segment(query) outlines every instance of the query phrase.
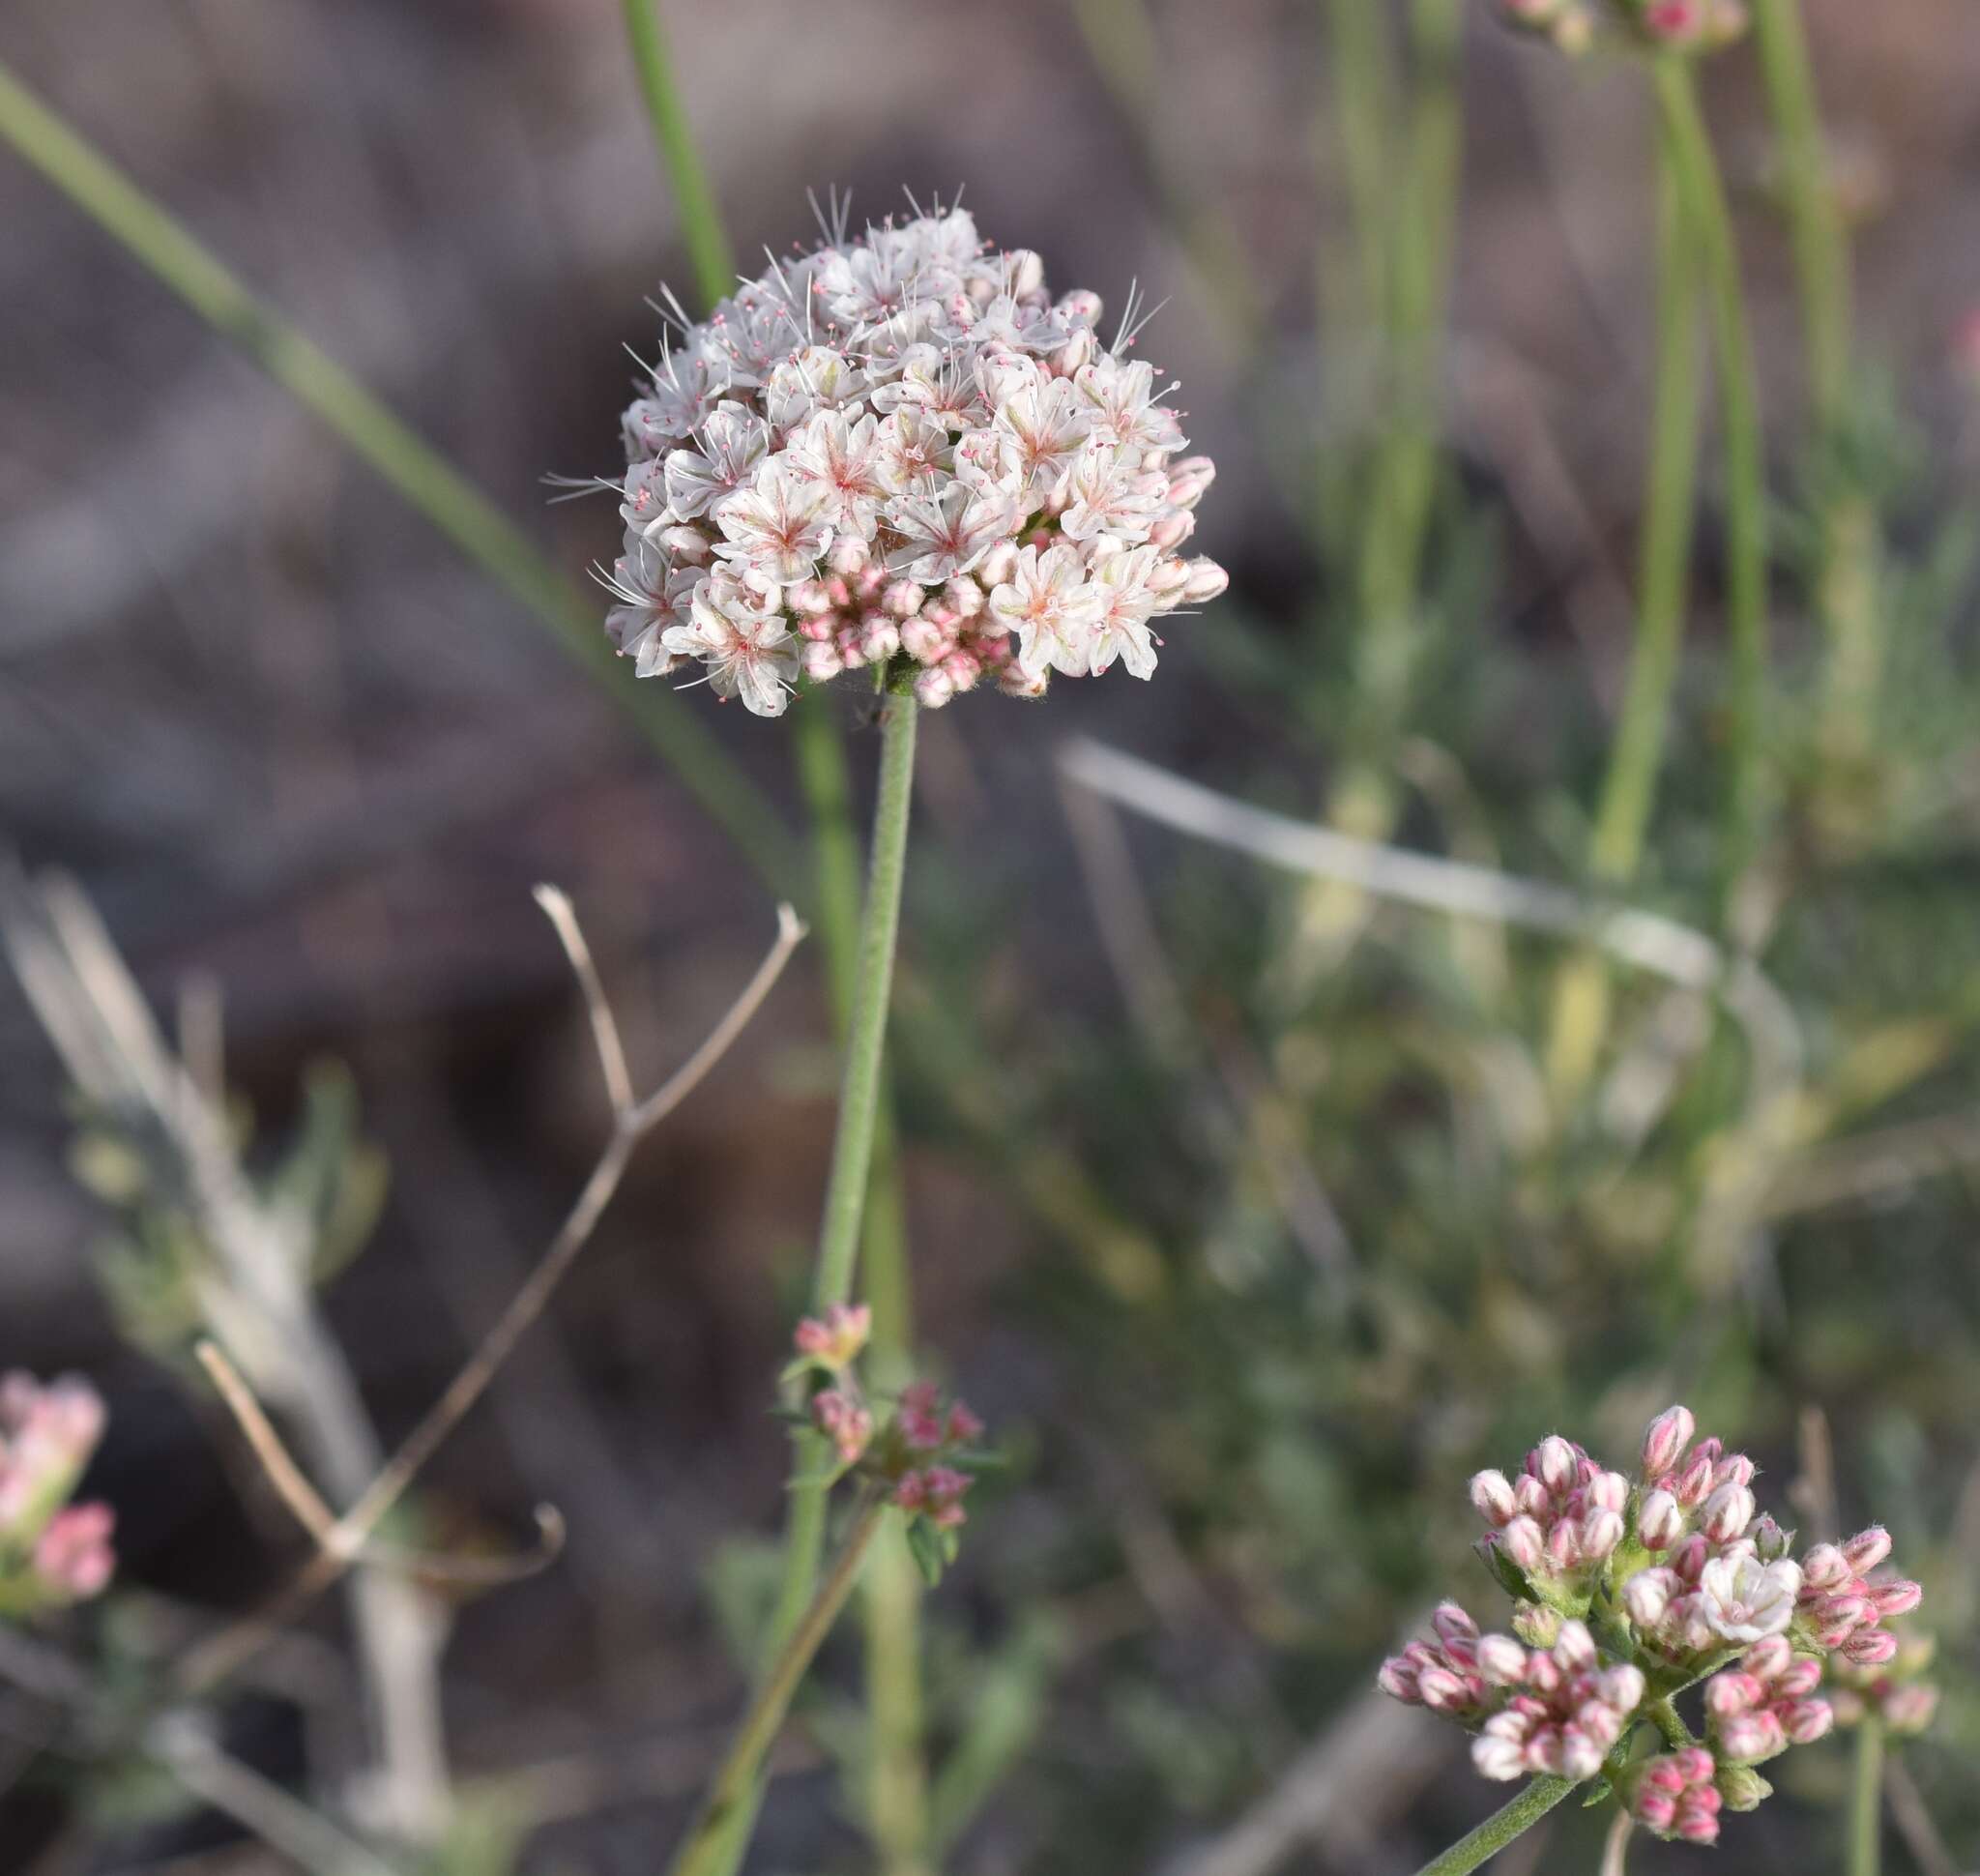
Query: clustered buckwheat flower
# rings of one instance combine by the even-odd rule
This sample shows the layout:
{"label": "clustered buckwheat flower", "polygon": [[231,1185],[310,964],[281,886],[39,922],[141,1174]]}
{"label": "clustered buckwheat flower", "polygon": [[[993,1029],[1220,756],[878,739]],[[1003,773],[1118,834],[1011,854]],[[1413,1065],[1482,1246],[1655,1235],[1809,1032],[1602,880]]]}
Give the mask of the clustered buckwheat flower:
{"label": "clustered buckwheat flower", "polygon": [[1828,1661],[1828,1697],[1838,1726],[1854,1727],[1873,1715],[1892,1733],[1904,1737],[1924,1732],[1935,1718],[1941,1695],[1937,1685],[1924,1678],[1936,1653],[1933,1637],[1913,1632],[1897,1637],[1897,1647],[1885,1662],[1863,1666],[1840,1652]]}
{"label": "clustered buckwheat flower", "polygon": [[792,1336],[797,1353],[786,1377],[821,1372],[829,1383],[812,1393],[802,1419],[830,1441],[837,1456],[836,1476],[854,1474],[907,1515],[910,1540],[922,1567],[931,1572],[955,1555],[956,1533],[967,1520],[963,1501],[975,1481],[965,1467],[985,1457],[975,1448],[985,1430],[982,1421],[960,1399],[946,1399],[936,1382],[918,1379],[901,1390],[891,1416],[882,1422],[869,1403],[856,1367],[872,1329],[870,1306],[836,1304],[819,1318],[802,1318]]}
{"label": "clustered buckwheat flower", "polygon": [[69,1502],[103,1429],[104,1414],[101,1398],[87,1381],[69,1375],[44,1385],[16,1370],[0,1377],[0,1616],[19,1615],[94,1597],[107,1585],[114,1570],[113,1511],[104,1504]]}
{"label": "clustered buckwheat flower", "polygon": [[[1720,1812],[1752,1810],[1771,1790],[1754,1767],[1831,1730],[1846,1700],[1920,1727],[1932,1717],[1933,1690],[1912,1678],[1928,1654],[1882,1684],[1875,1677],[1900,1651],[1884,1621],[1917,1607],[1917,1584],[1877,1576],[1891,1547],[1880,1526],[1792,1558],[1793,1536],[1757,1508],[1754,1462],[1712,1438],[1695,1440],[1695,1418],[1679,1405],[1650,1422],[1634,1480],[1606,1468],[1579,1445],[1554,1434],[1529,1451],[1516,1476],[1485,1470],[1470,1480],[1470,1501],[1488,1527],[1478,1552],[1515,1600],[1511,1634],[1483,1634],[1463,1608],[1446,1601],[1433,1617],[1434,1640],[1414,1642],[1383,1665],[1377,1683],[1393,1697],[1438,1712],[1473,1733],[1472,1762],[1485,1776],[1506,1780],[1543,1772],[1580,1781],[1605,1773],[1634,1818],[1658,1834],[1703,1844],[1717,1840]],[[1651,1714],[1681,1749],[1630,1765],[1628,1735]],[[1670,1699],[1702,1682],[1705,1739],[1690,1743]],[[1833,1698],[1818,1693],[1827,1671]]]}
{"label": "clustered buckwheat flower", "polygon": [[1215,469],[1207,456],[1178,458],[1186,439],[1150,363],[1130,358],[1133,308],[1111,348],[1096,334],[1101,302],[1086,290],[1052,299],[1036,253],[985,248],[969,214],[953,210],[836,237],[740,286],[702,323],[681,317],[640,396],[625,413],[624,550],[606,583],[615,600],[606,630],[644,677],[697,660],[717,695],[774,718],[798,689],[862,668],[934,708],[990,679],[1009,695],[1041,695],[1051,675],[1099,675],[1116,662],[1146,679],[1156,664],[1155,619],[1221,593],[1228,578],[1212,561],[1180,555]]}

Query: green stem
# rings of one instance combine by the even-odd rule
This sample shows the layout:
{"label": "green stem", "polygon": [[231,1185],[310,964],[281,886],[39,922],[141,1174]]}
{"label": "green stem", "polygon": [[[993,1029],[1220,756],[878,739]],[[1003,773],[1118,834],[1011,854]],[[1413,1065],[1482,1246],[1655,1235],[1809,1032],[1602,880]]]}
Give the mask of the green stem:
{"label": "green stem", "polygon": [[808,1603],[756,1693],[707,1793],[697,1816],[670,1864],[670,1876],[710,1876],[726,1865],[726,1845],[736,1817],[752,1809],[762,1770],[787,1716],[794,1695],[855,1586],[861,1563],[887,1510],[883,1501],[869,1500],[860,1510],[836,1562]]}
{"label": "green stem", "polygon": [[1524,1833],[1578,1788],[1575,1781],[1544,1774],[1534,1777],[1514,1799],[1452,1846],[1422,1867],[1417,1876],[1465,1876]]}
{"label": "green stem", "polygon": [[1658,227],[1657,342],[1645,506],[1640,544],[1638,620],[1626,690],[1594,824],[1590,855],[1591,871],[1605,884],[1623,885],[1633,880],[1640,865],[1668,731],[1684,623],[1696,493],[1700,383],[1697,276],[1693,264],[1693,233],[1682,212],[1672,152],[1666,143],[1660,167]]}
{"label": "green stem", "polygon": [[[871,841],[867,891],[857,951],[857,966],[835,1138],[815,1270],[812,1304],[817,1312],[850,1300],[878,1132],[883,1059],[906,859],[917,706],[908,694],[886,698],[879,790]],[[822,1436],[803,1431],[798,1435],[786,1524],[783,1571],[770,1642],[772,1651],[783,1648],[812,1598],[825,1534],[830,1453]],[[745,1802],[728,1806],[717,1834],[718,1858],[706,1864],[711,1876],[726,1876],[740,1865],[753,1823],[757,1795],[752,1792]]]}
{"label": "green stem", "polygon": [[1849,1826],[1848,1876],[1878,1876],[1880,1862],[1884,1752],[1883,1722],[1874,1714],[1867,1714],[1858,1727]]}
{"label": "green stem", "polygon": [[1758,850],[1762,807],[1764,708],[1767,652],[1767,535],[1764,456],[1757,376],[1733,235],[1719,169],[1703,115],[1692,67],[1679,55],[1664,55],[1653,63],[1653,80],[1666,135],[1671,145],[1686,214],[1702,248],[1714,339],[1725,459],[1728,554],[1727,613],[1732,674],[1728,704],[1729,780],[1722,823],[1722,891],[1728,899]]}
{"label": "green stem", "polygon": [[671,60],[657,11],[657,0],[623,0],[627,38],[643,98],[674,195],[703,303],[710,307],[729,293],[737,278],[733,253],[673,77]]}
{"label": "green stem", "polygon": [[1847,235],[1835,198],[1815,81],[1799,0],[1754,0],[1752,15],[1763,82],[1776,135],[1781,175],[1799,292],[1811,396],[1820,428],[1829,436],[1839,427],[1847,401],[1853,308]]}
{"label": "green stem", "polygon": [[[1627,885],[1638,871],[1649,825],[1667,737],[1683,633],[1696,500],[1701,366],[1694,244],[1669,138],[1660,140],[1657,228],[1656,349],[1644,516],[1640,540],[1637,623],[1625,693],[1595,814],[1589,860],[1593,877],[1612,887]],[[1554,988],[1546,1060],[1550,1085],[1563,1107],[1577,1097],[1594,1067],[1609,1026],[1611,973],[1602,953],[1584,946],[1564,959]]]}
{"label": "green stem", "polygon": [[408,427],[351,374],[258,298],[204,246],[0,66],[0,140],[4,140],[204,320],[297,399],[467,557],[555,634],[562,646],[622,699],[648,739],[770,885],[787,896],[802,896],[790,839],[775,809],[686,706],[663,686],[630,684],[599,630],[599,607],[570,584],[543,552],[448,460]]}

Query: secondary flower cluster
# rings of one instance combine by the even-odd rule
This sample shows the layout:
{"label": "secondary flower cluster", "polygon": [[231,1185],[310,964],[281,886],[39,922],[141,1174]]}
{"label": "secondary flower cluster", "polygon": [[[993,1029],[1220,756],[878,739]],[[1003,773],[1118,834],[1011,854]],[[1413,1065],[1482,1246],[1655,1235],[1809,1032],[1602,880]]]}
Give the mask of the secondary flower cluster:
{"label": "secondary flower cluster", "polygon": [[1941,1699],[1938,1685],[1924,1678],[1936,1651],[1931,1636],[1910,1633],[1901,1636],[1893,1656],[1881,1664],[1864,1666],[1840,1656],[1830,1658],[1828,1696],[1838,1726],[1855,1726],[1868,1716],[1878,1717],[1888,1731],[1901,1736],[1920,1734],[1930,1726]]}
{"label": "secondary flower cluster", "polygon": [[[1770,1789],[1754,1768],[1789,1747],[1820,1739],[1837,1720],[1835,1707],[1818,1692],[1826,1672],[1850,1699],[1922,1725],[1932,1701],[1873,1677],[1900,1653],[1886,1620],[1917,1607],[1917,1584],[1875,1575],[1889,1558],[1890,1538],[1878,1527],[1792,1558],[1793,1536],[1757,1509],[1752,1460],[1696,1433],[1690,1411],[1674,1406],[1649,1424],[1634,1478],[1605,1468],[1579,1446],[1556,1434],[1532,1449],[1516,1476],[1486,1470],[1470,1480],[1470,1499],[1487,1526],[1477,1549],[1514,1599],[1513,1634],[1484,1634],[1460,1606],[1444,1602],[1433,1618],[1434,1640],[1414,1642],[1383,1665],[1378,1684],[1394,1697],[1434,1710],[1473,1731],[1473,1765],[1488,1777],[1507,1779],[1542,1773],[1578,1780],[1605,1774],[1641,1823],[1660,1834],[1699,1843],[1716,1840],[1720,1809],[1751,1810]],[[1654,1719],[1677,1749],[1629,1765],[1627,1736],[1645,1718]],[[1693,1742],[1669,1700],[1703,1681],[1705,1739]]]}
{"label": "secondary flower cluster", "polygon": [[952,211],[837,238],[742,285],[702,323],[682,318],[622,425],[629,465],[623,486],[624,549],[607,583],[616,601],[606,630],[644,677],[698,660],[715,692],[764,716],[780,716],[796,688],[866,667],[933,707],[992,678],[1009,694],[1040,695],[1051,673],[1097,676],[1117,660],[1145,679],[1156,663],[1154,619],[1222,592],[1227,576],[1212,561],[1179,555],[1214,469],[1207,457],[1178,458],[1185,440],[1151,365],[1124,356],[1134,337],[1126,323],[1110,349],[1096,335],[1101,302],[1089,291],[1051,298],[1035,252],[985,249],[968,213]]}
{"label": "secondary flower cluster", "polygon": [[902,1389],[890,1419],[879,1422],[858,1375],[857,1363],[872,1331],[869,1305],[833,1304],[819,1318],[801,1319],[795,1333],[796,1371],[822,1371],[829,1383],[812,1393],[807,1410],[810,1423],[832,1443],[841,1472],[853,1472],[885,1492],[889,1502],[947,1539],[967,1519],[962,1501],[975,1480],[964,1469],[984,1430],[982,1422],[960,1400],[945,1401],[936,1382],[919,1380]]}
{"label": "secondary flower cluster", "polygon": [[103,1430],[102,1401],[86,1380],[66,1376],[44,1385],[16,1370],[0,1377],[0,1615],[18,1615],[93,1597],[106,1586],[114,1569],[113,1513],[106,1504],[68,1502]]}
{"label": "secondary flower cluster", "polygon": [[1594,45],[1606,21],[1633,42],[1655,51],[1713,52],[1742,37],[1750,21],[1743,0],[1499,0],[1500,14],[1516,28],[1547,38],[1560,49],[1576,55]]}

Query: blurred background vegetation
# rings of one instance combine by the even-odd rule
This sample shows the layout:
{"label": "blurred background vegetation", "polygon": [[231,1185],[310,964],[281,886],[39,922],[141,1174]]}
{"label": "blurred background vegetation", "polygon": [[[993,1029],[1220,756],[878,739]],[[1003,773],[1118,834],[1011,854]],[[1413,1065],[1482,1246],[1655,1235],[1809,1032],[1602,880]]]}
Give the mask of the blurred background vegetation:
{"label": "blurred background vegetation", "polygon": [[[1732,537],[1709,390],[1682,655],[1664,762],[1634,852],[1600,834],[1634,617],[1656,368],[1656,109],[1623,61],[1578,65],[1454,0],[663,8],[693,134],[739,249],[811,235],[806,185],[850,187],[857,212],[886,212],[904,184],[965,200],[990,240],[1040,249],[1054,283],[1167,302],[1142,349],[1184,385],[1218,477],[1199,543],[1234,572],[1219,602],[1177,626],[1150,685],[1062,686],[1049,711],[990,699],[926,722],[894,1054],[920,1342],[994,1423],[1015,1461],[980,1497],[961,1568],[926,1607],[930,1770],[908,1831],[877,1815],[856,1635],[813,1685],[751,1868],[1244,1876],[1279,1867],[1406,1871],[1473,1820],[1491,1798],[1423,1716],[1373,1704],[1375,1661],[1453,1582],[1489,1610],[1497,1596],[1469,1555],[1468,1474],[1558,1426],[1621,1457],[1649,1413],[1678,1397],[1742,1442],[1807,1528],[1878,1515],[1927,1590],[1948,1700],[1892,1785],[1891,1862],[1928,1875],[1980,1866],[1980,660],[1972,560],[1980,303],[1980,42],[1960,0],[1808,1],[1830,186],[1849,221],[1854,336],[1824,363],[1791,216],[1791,155],[1751,45],[1702,71],[1759,366],[1772,526],[1757,834],[1730,870],[1723,831]],[[557,655],[533,562],[487,576],[64,200],[12,158],[0,160],[0,834],[87,888],[148,993],[218,985],[237,1108],[271,1190],[312,1220],[323,1308],[388,1439],[445,1383],[548,1234],[605,1125],[583,1027],[555,944],[528,899],[550,877],[580,906],[638,1060],[676,1060],[754,963],[766,884],[665,757],[691,729],[801,826],[784,729],[693,704],[654,726],[626,670],[585,671]],[[544,506],[545,470],[610,473],[643,294],[694,278],[682,221],[655,161],[623,21],[609,0],[14,0],[0,58],[401,414],[571,575],[613,548],[603,505]],[[800,1295],[831,1115],[830,997],[803,958],[718,1078],[669,1125],[508,1373],[428,1474],[417,1516],[458,1548],[499,1539],[553,1499],[569,1520],[568,1555],[550,1574],[461,1602],[447,1656],[448,1729],[472,1825],[448,1855],[462,1872],[652,1867],[721,1744],[781,1516],[783,1432],[763,1411]],[[78,1367],[108,1396],[112,1426],[89,1487],[116,1504],[125,1593],[76,1623],[74,1644],[136,1681],[167,1642],[254,1606],[293,1564],[297,1541],[209,1402],[184,1386],[170,1193],[84,1112],[11,980],[0,982],[0,1366]],[[1065,771],[1066,745],[1089,736],[1300,823],[1643,906],[1749,954],[1762,1012],[1704,982],[1671,982],[1517,922],[1452,918],[1150,826]],[[249,1870],[280,1865],[114,1753],[51,1749],[0,1688],[0,1868]],[[353,1695],[326,1610],[228,1698],[227,1748],[282,1786],[324,1793],[355,1760]],[[1798,1753],[1782,1798],[1739,1833],[1743,1868],[1827,1867],[1848,1750]],[[1575,1816],[1500,1866],[1591,1868],[1594,1827]],[[840,707],[856,788],[870,784],[864,712]]]}

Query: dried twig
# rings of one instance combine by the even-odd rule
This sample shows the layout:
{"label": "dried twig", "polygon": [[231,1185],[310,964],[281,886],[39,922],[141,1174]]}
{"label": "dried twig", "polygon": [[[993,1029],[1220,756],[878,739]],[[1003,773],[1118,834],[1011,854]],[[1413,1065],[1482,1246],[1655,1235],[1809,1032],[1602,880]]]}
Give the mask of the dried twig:
{"label": "dried twig", "polygon": [[616,1024],[568,900],[552,888],[537,894],[559,933],[586,999],[614,1114],[606,1143],[562,1225],[530,1275],[448,1388],[362,1492],[320,1539],[317,1554],[273,1605],[189,1652],[180,1664],[178,1682],[187,1692],[206,1689],[234,1671],[312,1598],[341,1576],[449,1434],[482,1394],[519,1339],[539,1316],[616,1192],[635,1148],[705,1077],[753,1017],[806,931],[790,905],[778,906],[778,935],[749,983],[690,1059],[644,1101],[633,1099]]}

